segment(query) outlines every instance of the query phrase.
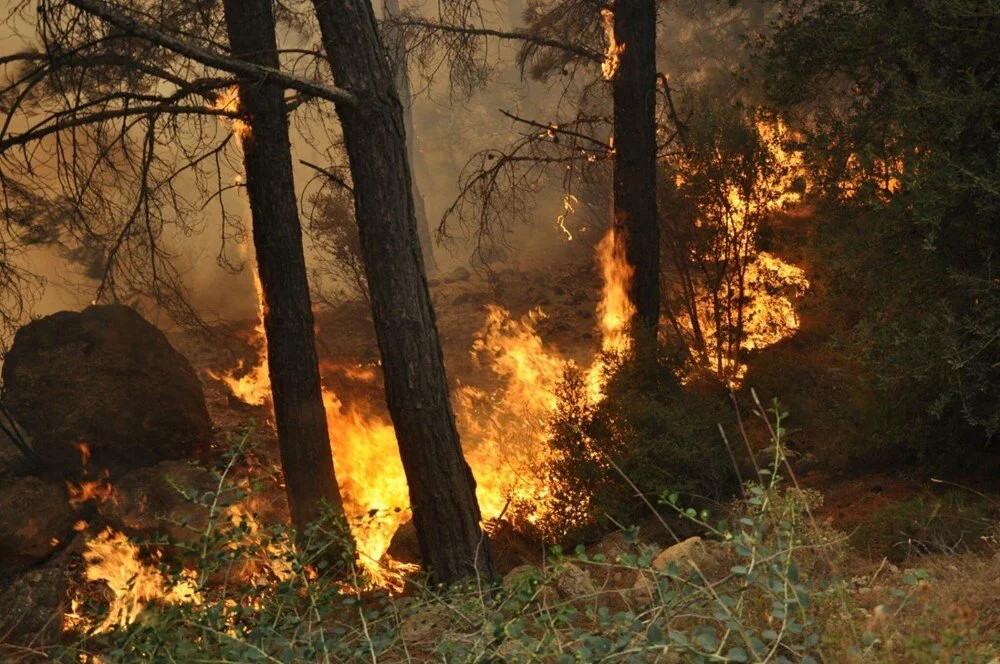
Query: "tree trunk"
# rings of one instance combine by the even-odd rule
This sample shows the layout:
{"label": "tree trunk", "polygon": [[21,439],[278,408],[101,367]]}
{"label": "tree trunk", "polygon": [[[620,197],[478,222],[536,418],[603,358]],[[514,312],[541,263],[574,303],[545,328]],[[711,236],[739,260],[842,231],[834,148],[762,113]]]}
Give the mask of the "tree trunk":
{"label": "tree trunk", "polygon": [[356,214],[370,292],[377,337],[383,363],[387,401],[401,453],[422,560],[436,581],[447,583],[478,573],[488,577],[493,575],[490,547],[480,527],[481,516],[475,494],[475,481],[462,452],[450,402],[441,349],[422,261],[414,210],[402,108],[368,0],[313,0],[324,46],[337,83],[354,91],[362,100],[361,106],[337,105],[354,184]]}
{"label": "tree trunk", "polygon": [[[272,394],[282,465],[293,523],[300,531],[323,514],[323,502],[329,503],[339,514],[342,510],[322,398],[314,335],[314,327],[292,171],[291,149],[282,86],[265,80],[249,80],[240,85],[239,98],[251,132],[243,140],[246,188],[250,206],[258,272],[263,295],[263,313]],[[233,54],[241,59],[278,70],[279,65],[271,0],[224,0],[225,20]]]}
{"label": "tree trunk", "polygon": [[[386,44],[393,67],[394,80],[398,96],[403,105],[407,155],[411,173],[411,183],[415,209],[415,214],[419,238],[426,270],[431,273],[436,272],[438,268],[434,255],[432,238],[423,196],[418,186],[417,173],[427,169],[416,166],[424,166],[414,147],[414,136],[411,87],[407,62],[407,45],[404,32],[398,28],[387,24],[385,31]],[[383,0],[383,17],[387,19],[397,17],[400,13],[398,0]]]}
{"label": "tree trunk", "polygon": [[[656,0],[617,0],[614,4],[614,33],[616,43],[624,46],[617,70],[612,80],[614,111],[614,223],[617,237],[623,241],[626,259],[635,270],[629,293],[636,310],[633,328],[646,327],[646,334],[655,333],[658,325],[660,301],[659,296],[659,231],[656,203],[656,154],[655,115],[656,64],[655,60],[656,16]],[[641,329],[633,329],[633,334],[640,336]]]}

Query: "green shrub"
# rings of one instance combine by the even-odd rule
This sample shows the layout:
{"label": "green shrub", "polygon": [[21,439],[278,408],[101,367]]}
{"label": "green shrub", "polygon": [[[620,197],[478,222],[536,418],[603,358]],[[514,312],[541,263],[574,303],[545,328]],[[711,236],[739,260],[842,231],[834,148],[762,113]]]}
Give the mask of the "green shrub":
{"label": "green shrub", "polygon": [[887,557],[891,562],[901,563],[912,557],[933,553],[955,554],[984,550],[989,544],[989,538],[995,531],[998,518],[996,506],[980,500],[971,500],[967,494],[950,491],[939,496],[924,495],[893,504],[875,512],[851,534],[851,543],[855,548],[874,557]]}
{"label": "green shrub", "polygon": [[682,386],[677,379],[677,360],[663,353],[656,362],[638,362],[633,358],[609,358],[603,401],[593,405],[588,397],[585,377],[576,371],[568,372],[559,390],[558,409],[551,423],[551,444],[557,457],[549,469],[561,513],[568,524],[577,527],[576,537],[586,537],[591,528],[603,529],[615,522],[630,523],[648,510],[665,486],[700,500],[718,500],[731,496],[736,489],[733,457],[719,433],[718,426],[732,419],[732,408],[721,385],[708,379]]}

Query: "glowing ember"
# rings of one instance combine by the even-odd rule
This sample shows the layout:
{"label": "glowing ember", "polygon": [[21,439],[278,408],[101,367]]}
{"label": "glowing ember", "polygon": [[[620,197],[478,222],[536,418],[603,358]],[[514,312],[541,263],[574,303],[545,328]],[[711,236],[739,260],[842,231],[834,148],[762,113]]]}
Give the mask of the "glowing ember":
{"label": "glowing ember", "polygon": [[110,495],[112,491],[111,486],[107,478],[107,471],[105,471],[102,477],[96,480],[83,481],[79,483],[75,483],[67,481],[66,484],[69,496],[69,502],[72,506],[76,507],[92,500],[100,500]]}

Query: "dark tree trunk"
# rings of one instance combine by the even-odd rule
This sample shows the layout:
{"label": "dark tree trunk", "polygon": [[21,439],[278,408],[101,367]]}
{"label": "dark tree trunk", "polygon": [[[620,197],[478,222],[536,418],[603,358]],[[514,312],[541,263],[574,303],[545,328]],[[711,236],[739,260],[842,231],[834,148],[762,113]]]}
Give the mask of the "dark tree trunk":
{"label": "dark tree trunk", "polygon": [[337,105],[354,181],[356,214],[370,292],[375,326],[383,363],[387,401],[400,448],[422,560],[436,581],[448,583],[477,573],[493,576],[490,548],[480,526],[481,517],[475,494],[475,481],[462,453],[450,403],[442,354],[420,252],[407,154],[403,111],[368,0],[313,0],[325,49],[338,85],[353,90],[361,99],[361,105]]}
{"label": "dark tree trunk", "polygon": [[616,43],[624,46],[617,71],[612,80],[614,110],[614,223],[617,237],[624,243],[626,259],[635,270],[630,290],[631,299],[636,309],[635,328],[645,326],[647,333],[657,330],[660,303],[659,292],[659,231],[656,203],[656,137],[655,133],[656,77],[655,47],[656,33],[656,0],[617,0],[614,4],[614,32]]}
{"label": "dark tree trunk", "polygon": [[[255,80],[240,84],[240,101],[251,131],[243,140],[246,187],[252,216],[253,236],[259,277],[263,293],[263,311],[273,403],[283,470],[293,523],[301,530],[322,515],[322,501],[328,502],[338,513],[342,510],[322,398],[314,336],[314,326],[294,187],[288,125],[281,85]],[[279,65],[271,0],[224,0],[225,17],[232,53],[238,58],[277,69]]]}
{"label": "dark tree trunk", "polygon": [[[403,105],[406,136],[406,147],[411,173],[411,183],[415,209],[415,215],[425,268],[428,272],[432,273],[438,270],[433,250],[433,242],[423,196],[418,186],[417,173],[426,169],[414,146],[414,136],[411,87],[407,62],[407,45],[405,34],[400,28],[389,25],[384,31],[386,42],[393,68],[394,79],[397,93]],[[397,17],[400,13],[398,0],[383,0],[383,18]]]}

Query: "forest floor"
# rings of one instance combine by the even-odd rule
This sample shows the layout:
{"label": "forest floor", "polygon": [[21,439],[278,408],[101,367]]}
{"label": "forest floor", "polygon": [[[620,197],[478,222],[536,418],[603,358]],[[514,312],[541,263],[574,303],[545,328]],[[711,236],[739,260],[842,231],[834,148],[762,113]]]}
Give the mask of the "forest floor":
{"label": "forest floor", "polygon": [[[892,614],[891,639],[907,643],[930,632],[938,642],[927,652],[955,652],[954,638],[962,643],[956,649],[1000,646],[1000,604],[997,497],[931,480],[905,466],[849,473],[803,462],[795,477],[802,487],[816,490],[824,497],[811,516],[826,530],[841,533],[848,545],[828,575],[847,579],[858,624],[864,629],[889,629],[884,611],[908,570],[924,568],[933,580],[933,593],[916,594],[916,605]],[[599,343],[594,312],[601,283],[589,264],[583,263],[548,270],[502,269],[488,276],[457,268],[430,281],[450,381],[493,390],[498,384],[498,376],[479,364],[471,348],[487,314],[487,305],[500,305],[516,319],[539,307],[547,314],[535,320],[535,328],[546,346],[561,357],[585,363]],[[346,403],[360,403],[388,422],[378,381],[358,380],[351,372],[334,370],[329,367],[377,367],[378,351],[365,306],[350,302],[318,314],[317,325],[324,382]],[[211,376],[234,366],[239,359],[252,365],[254,351],[239,339],[249,336],[254,321],[250,321],[233,336],[213,344],[184,335],[171,340],[193,363],[203,380],[209,409],[219,432],[231,434],[252,419],[267,421],[267,409],[251,407],[233,398],[225,384]],[[277,468],[276,437],[265,423],[255,433],[263,441],[264,463]],[[809,424],[795,421],[805,443],[795,445],[799,459],[811,459],[809,441],[823,440],[825,432],[808,429]],[[284,502],[276,484],[269,493],[275,504]],[[934,656],[922,659],[908,654],[898,661],[939,661]],[[273,505],[279,515],[284,506]]]}

